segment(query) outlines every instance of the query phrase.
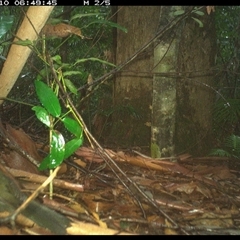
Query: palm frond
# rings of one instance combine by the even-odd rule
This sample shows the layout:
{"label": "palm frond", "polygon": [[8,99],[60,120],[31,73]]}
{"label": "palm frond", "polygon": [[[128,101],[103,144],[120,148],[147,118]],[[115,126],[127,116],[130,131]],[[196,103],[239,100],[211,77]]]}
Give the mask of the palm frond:
{"label": "palm frond", "polygon": [[227,99],[227,102],[223,100],[220,100],[215,104],[213,112],[215,117],[215,121],[216,121],[220,124],[227,122],[228,122],[232,124],[237,123],[240,117],[240,99]]}
{"label": "palm frond", "polygon": [[209,156],[213,156],[226,157],[231,157],[231,154],[225,150],[221,149],[212,149],[210,153],[209,152]]}
{"label": "palm frond", "polygon": [[229,153],[230,152],[232,156],[239,158],[240,158],[240,136],[234,135],[233,134],[231,135],[230,136],[226,138],[224,145],[224,149],[227,149]]}
{"label": "palm frond", "polygon": [[223,149],[212,149],[210,153],[208,154],[211,156],[230,157],[231,157],[235,158],[240,159],[240,136],[234,135],[233,134],[226,138],[226,139],[222,148]]}

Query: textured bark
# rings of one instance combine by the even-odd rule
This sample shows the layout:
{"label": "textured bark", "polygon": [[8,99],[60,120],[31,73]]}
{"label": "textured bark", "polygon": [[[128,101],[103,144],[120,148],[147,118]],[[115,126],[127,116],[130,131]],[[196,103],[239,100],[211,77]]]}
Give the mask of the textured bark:
{"label": "textured bark", "polygon": [[[151,121],[151,112],[150,107],[151,103],[152,83],[152,76],[151,72],[153,67],[153,48],[149,48],[149,49],[136,58],[119,73],[115,79],[114,92],[114,102],[115,110],[113,127],[111,135],[113,141],[114,141],[121,146],[148,146],[150,141],[150,129],[149,124]],[[119,30],[117,31],[116,62],[117,65],[125,61],[130,57],[153,37],[156,33],[158,25],[160,7],[153,6],[139,7],[141,6],[131,7],[118,7],[117,23],[129,29],[127,34]]]}
{"label": "textured bark", "polygon": [[[207,153],[210,146],[211,136],[211,113],[214,93],[208,85],[212,87],[213,75],[210,69],[214,65],[215,53],[215,31],[212,19],[214,14],[208,15],[205,8],[200,9],[206,13],[202,16],[192,13],[177,25],[167,32],[156,41],[154,47],[150,47],[142,53],[118,74],[115,81],[114,96],[115,113],[113,120],[113,128],[111,134],[111,139],[120,146],[148,146],[151,141],[151,151],[152,157],[164,157],[187,152],[196,155],[203,155]],[[119,65],[130,57],[160,30],[172,23],[173,18],[177,17],[172,13],[181,10],[190,11],[193,7],[170,6],[158,7],[118,7],[117,23],[128,29],[128,34],[117,30],[116,53],[116,64]],[[192,17],[198,18],[203,24],[202,28]],[[131,110],[130,105],[135,109],[136,113]],[[152,111],[148,107],[152,105]]]}
{"label": "textured bark", "polygon": [[211,145],[212,114],[212,108],[214,93],[208,86],[213,86],[213,73],[210,69],[215,65],[216,46],[216,41],[213,14],[209,15],[205,12],[205,16],[197,17],[204,23],[202,28],[191,18],[187,19],[183,29],[179,47],[178,70],[185,78],[178,79],[177,84],[177,107],[176,130],[176,153],[187,152],[196,155],[203,155],[207,154]]}
{"label": "textured bark", "polygon": [[[159,44],[155,47],[154,56],[154,69],[153,88],[152,103],[151,146],[151,157],[164,157],[173,156],[175,148],[174,144],[175,124],[176,102],[176,78],[171,77],[170,74],[176,72],[177,65],[178,45],[179,34],[181,30],[179,25],[178,28],[176,28],[172,31],[167,32],[162,38]],[[174,17],[172,13],[177,10],[181,10],[181,7],[170,6],[166,6],[161,8],[161,16],[159,24],[160,28],[164,28],[172,21]],[[161,75],[165,73],[165,76]]]}

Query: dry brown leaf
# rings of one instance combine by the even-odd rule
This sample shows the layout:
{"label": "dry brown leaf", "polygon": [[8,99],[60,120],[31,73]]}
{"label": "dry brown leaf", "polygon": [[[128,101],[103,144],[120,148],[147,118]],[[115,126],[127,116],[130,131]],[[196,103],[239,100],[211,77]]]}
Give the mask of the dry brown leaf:
{"label": "dry brown leaf", "polygon": [[209,16],[211,12],[215,12],[215,7],[213,6],[206,6],[207,13]]}
{"label": "dry brown leaf", "polygon": [[225,227],[233,227],[234,225],[231,214],[221,215],[213,213],[205,213],[199,218],[195,218],[192,222],[191,220],[191,224],[199,226],[208,226]]}
{"label": "dry brown leaf", "polygon": [[87,82],[89,86],[90,87],[86,90],[90,91],[92,90],[92,88],[93,78],[91,74],[89,74],[88,77]]}
{"label": "dry brown leaf", "polygon": [[[165,234],[168,235],[177,235],[177,232],[173,229],[169,228],[165,228],[164,231]],[[165,225],[171,227],[172,227],[172,225],[166,218],[165,220]]]}
{"label": "dry brown leaf", "polygon": [[63,23],[58,23],[60,24],[53,25],[49,24],[45,25],[42,31],[42,34],[45,34],[46,36],[61,37],[67,37],[72,34],[76,35],[84,39],[84,37],[81,32],[80,28],[75,27],[71,25]]}
{"label": "dry brown leaf", "polygon": [[9,168],[17,169],[19,170],[26,171],[26,172],[38,174],[39,173],[38,169],[25,158],[21,156],[21,155],[14,151],[11,151],[7,153],[2,153],[1,156],[2,159]]}
{"label": "dry brown leaf", "polygon": [[9,228],[5,226],[0,226],[0,235],[16,235],[16,229],[14,230]]}
{"label": "dry brown leaf", "polygon": [[32,139],[21,129],[16,129],[12,127],[8,124],[6,124],[6,129],[8,133],[20,147],[27,153],[32,156],[32,157],[38,161],[41,161],[42,159],[42,158],[38,153],[36,146]]}
{"label": "dry brown leaf", "polygon": [[[113,160],[123,162],[129,163],[136,166],[143,167],[148,169],[161,171],[179,173],[177,174],[182,174],[189,177],[194,178],[209,184],[215,186],[216,184],[213,180],[205,178],[198,174],[193,172],[190,170],[182,166],[175,162],[171,162],[168,160],[158,160],[151,158],[147,158],[140,156],[130,156],[121,151],[117,152],[117,153],[109,149],[104,149],[107,153]],[[91,149],[85,147],[81,147],[74,153],[77,155],[83,157],[87,160],[102,162],[103,160],[102,158]]]}
{"label": "dry brown leaf", "polygon": [[236,178],[236,176],[230,172],[230,171],[227,165],[215,166],[210,166],[204,165],[206,166],[200,166],[200,165],[196,167],[197,173],[197,174],[202,175],[206,175],[208,174],[212,176],[215,176],[220,179],[225,179]]}
{"label": "dry brown leaf", "polygon": [[96,212],[92,212],[92,214],[96,221],[99,225],[99,226],[103,228],[107,228],[107,224],[100,219],[98,214]]}
{"label": "dry brown leaf", "polygon": [[74,159],[73,162],[83,168],[87,167],[86,166],[86,162],[84,162],[80,159]]}
{"label": "dry brown leaf", "polygon": [[169,187],[164,186],[171,192],[171,193],[177,191],[181,192],[185,192],[187,194],[191,194],[195,191],[199,192],[205,196],[207,198],[211,198],[211,193],[208,188],[201,187],[199,183],[191,182],[192,183],[175,184],[173,184]]}
{"label": "dry brown leaf", "polygon": [[122,235],[134,235],[126,232],[120,232],[117,230],[116,230],[105,228],[100,227],[93,224],[80,222],[78,221],[76,221],[71,223],[71,227],[69,227],[66,229],[68,234],[75,235],[117,235],[115,234]]}

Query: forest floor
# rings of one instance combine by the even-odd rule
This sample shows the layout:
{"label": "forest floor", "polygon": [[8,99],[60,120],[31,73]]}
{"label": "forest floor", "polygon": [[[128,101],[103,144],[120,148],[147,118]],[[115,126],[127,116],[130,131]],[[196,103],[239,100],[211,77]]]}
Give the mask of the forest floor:
{"label": "forest floor", "polygon": [[[53,199],[49,200],[49,190],[47,186],[37,193],[37,201],[67,218],[72,223],[76,223],[74,231],[70,231],[64,226],[66,234],[119,234],[194,235],[224,234],[235,235],[240,234],[240,162],[234,159],[215,157],[193,157],[187,154],[170,158],[153,159],[141,153],[141,149],[135,150],[93,149],[87,146],[83,146],[78,149],[73,156],[64,163],[54,181]],[[29,196],[46,180],[47,176],[30,167],[27,158],[28,154],[37,159],[46,148],[40,141],[33,140],[23,131],[3,124],[0,133],[2,139],[0,160],[1,164],[13,177],[20,185],[21,191]],[[33,221],[32,224],[27,224],[20,218],[13,223],[8,221],[0,223],[0,234],[21,235],[32,234],[58,234],[58,232],[52,232]],[[1,207],[4,202],[2,185],[0,200],[0,220],[12,212],[3,215]],[[32,217],[31,213],[24,217]],[[26,154],[21,153],[22,149]]]}

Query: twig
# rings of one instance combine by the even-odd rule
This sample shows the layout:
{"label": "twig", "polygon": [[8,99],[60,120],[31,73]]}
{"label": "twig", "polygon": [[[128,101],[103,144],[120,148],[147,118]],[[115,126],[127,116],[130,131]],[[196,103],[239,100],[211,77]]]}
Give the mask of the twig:
{"label": "twig", "polygon": [[[27,172],[6,167],[7,170],[14,176],[24,180],[25,181],[29,181],[37,183],[41,183],[45,181],[48,178],[45,176],[39,175]],[[84,190],[84,189],[83,185],[64,181],[60,179],[54,179],[53,182],[54,186],[57,187],[64,189],[77,191],[79,192],[83,192]]]}

